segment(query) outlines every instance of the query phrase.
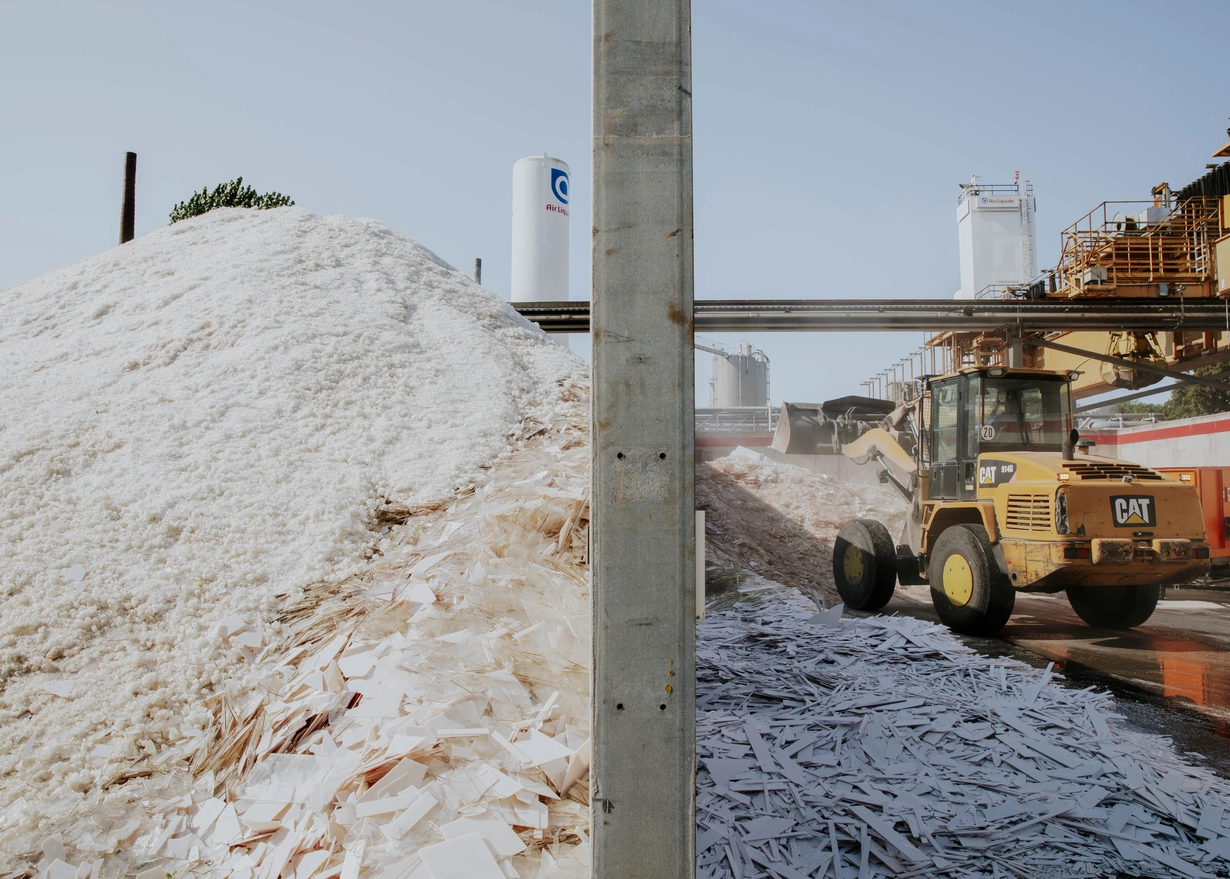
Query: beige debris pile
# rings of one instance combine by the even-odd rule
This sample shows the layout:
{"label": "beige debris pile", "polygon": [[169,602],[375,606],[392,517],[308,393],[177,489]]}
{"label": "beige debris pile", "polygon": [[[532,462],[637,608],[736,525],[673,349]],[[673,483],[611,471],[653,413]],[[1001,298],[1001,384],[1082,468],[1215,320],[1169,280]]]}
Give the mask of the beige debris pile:
{"label": "beige debris pile", "polygon": [[788,464],[781,464],[750,450],[738,449],[735,454],[696,466],[697,506],[706,510],[706,535],[710,561],[726,567],[751,571],[816,596],[834,600],[838,599],[832,579],[831,544],[841,526],[853,518],[875,518],[884,523],[895,538],[901,532],[907,508],[904,499],[889,486],[847,483]]}
{"label": "beige debris pile", "polygon": [[157,755],[150,777],[98,795],[56,826],[26,826],[12,807],[0,817],[0,844],[6,852],[23,851],[47,879],[133,875],[145,879],[192,875],[249,879],[363,877],[579,878],[588,875],[589,591],[586,565],[588,461],[582,388],[576,388],[573,407],[556,423],[538,426],[513,451],[496,461],[482,487],[442,507],[385,509],[394,524],[368,571],[343,583],[313,587],[282,616],[291,634],[262,648],[263,636],[238,617],[221,621],[218,634],[246,649],[258,672],[259,688],[224,687],[210,702],[215,722]]}

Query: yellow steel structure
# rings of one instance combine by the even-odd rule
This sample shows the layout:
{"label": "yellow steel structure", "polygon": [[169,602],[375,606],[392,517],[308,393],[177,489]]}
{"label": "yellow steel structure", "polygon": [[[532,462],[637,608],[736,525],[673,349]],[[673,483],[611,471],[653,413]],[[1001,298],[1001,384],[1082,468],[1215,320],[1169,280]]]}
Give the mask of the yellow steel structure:
{"label": "yellow steel structure", "polygon": [[[1190,194],[1179,199],[1165,182],[1152,189],[1152,201],[1102,203],[1061,232],[1061,256],[1058,265],[1034,284],[1003,291],[1001,296],[1055,299],[1164,297],[1171,299],[1230,297],[1230,194]],[[1106,366],[1096,360],[1031,345],[1031,337],[1012,339],[1010,330],[987,333],[949,332],[935,334],[926,343],[933,365],[938,359],[941,373],[978,366],[1009,365],[1081,372],[1072,389],[1077,398],[1099,395],[1117,387],[1141,388],[1161,380],[1145,372]],[[1080,332],[1052,334],[1046,338],[1084,350],[1181,371],[1230,359],[1230,310],[1225,332],[1159,331],[1150,338],[1141,333]],[[1203,191],[1225,192],[1224,167],[1203,179],[1215,182]],[[1009,350],[1015,342],[1019,355],[1010,358]],[[1200,180],[1185,192],[1202,189]]]}
{"label": "yellow steel structure", "polygon": [[1061,233],[1061,259],[1054,272],[1055,297],[1149,297],[1181,292],[1187,298],[1214,295],[1213,248],[1222,231],[1221,199],[1194,196],[1171,208],[1168,185],[1162,183],[1153,202],[1103,202]]}

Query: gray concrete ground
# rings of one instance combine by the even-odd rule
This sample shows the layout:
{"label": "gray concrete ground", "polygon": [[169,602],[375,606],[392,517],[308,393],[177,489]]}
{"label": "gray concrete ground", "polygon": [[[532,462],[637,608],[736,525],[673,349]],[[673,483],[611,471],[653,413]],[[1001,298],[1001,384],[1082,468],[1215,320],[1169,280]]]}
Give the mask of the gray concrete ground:
{"label": "gray concrete ground", "polygon": [[[996,638],[964,638],[969,645],[983,653],[1011,655],[1035,665],[1055,662],[1072,685],[1099,684],[1115,693],[1129,722],[1146,731],[1171,736],[1179,750],[1198,754],[1223,775],[1230,775],[1230,590],[1172,589],[1145,626],[1126,632],[1092,629],[1077,617],[1063,595],[1033,595],[1018,593],[1014,617]],[[937,620],[927,586],[899,587],[892,601],[881,611]]]}

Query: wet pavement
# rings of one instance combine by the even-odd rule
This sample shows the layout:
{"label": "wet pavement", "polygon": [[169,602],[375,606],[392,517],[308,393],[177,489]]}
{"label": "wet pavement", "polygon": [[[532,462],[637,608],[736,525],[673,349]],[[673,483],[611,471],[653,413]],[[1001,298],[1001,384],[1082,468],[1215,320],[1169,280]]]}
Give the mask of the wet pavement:
{"label": "wet pavement", "polygon": [[[1230,775],[1230,591],[1171,589],[1145,626],[1124,632],[1091,628],[1078,618],[1063,595],[1018,594],[1013,618],[996,638],[963,638],[968,644],[983,653],[1013,656],[1039,666],[1054,661],[1072,686],[1094,685],[1109,689],[1118,697],[1128,721],[1139,729],[1172,737],[1178,750],[1199,754],[1223,775]],[[899,587],[892,601],[881,612],[937,620],[927,586]]]}

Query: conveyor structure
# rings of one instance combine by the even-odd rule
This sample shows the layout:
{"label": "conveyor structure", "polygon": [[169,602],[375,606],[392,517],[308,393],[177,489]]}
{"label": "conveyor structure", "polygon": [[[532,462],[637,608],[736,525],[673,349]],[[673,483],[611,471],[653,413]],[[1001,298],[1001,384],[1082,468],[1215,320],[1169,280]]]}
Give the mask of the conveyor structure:
{"label": "conveyor structure", "polygon": [[[850,299],[768,300],[696,300],[693,308],[695,332],[849,332],[853,331],[954,332],[989,332],[1011,328],[1023,333],[1132,330],[1140,331],[1181,330],[1198,332],[1230,330],[1230,302],[1211,298],[1187,300],[1178,297],[1163,299],[1089,299],[1069,301]],[[548,332],[588,332],[590,328],[590,306],[588,302],[512,303],[518,312]]]}

